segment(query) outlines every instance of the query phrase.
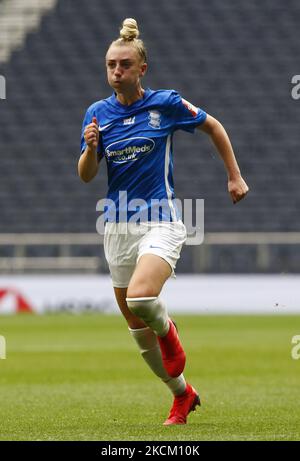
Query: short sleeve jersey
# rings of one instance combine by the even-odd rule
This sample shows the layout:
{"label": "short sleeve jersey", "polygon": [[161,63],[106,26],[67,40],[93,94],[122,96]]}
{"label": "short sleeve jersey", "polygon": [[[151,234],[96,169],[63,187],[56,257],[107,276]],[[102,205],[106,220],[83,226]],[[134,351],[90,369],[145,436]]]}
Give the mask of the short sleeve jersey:
{"label": "short sleeve jersey", "polygon": [[[140,216],[144,216],[146,220],[153,220],[153,212],[155,208],[158,221],[177,221],[180,217],[175,201],[173,174],[173,151],[172,142],[173,134],[176,130],[181,129],[192,133],[196,127],[205,121],[207,114],[184,99],[175,90],[156,90],[146,89],[142,98],[128,106],[121,104],[115,94],[106,99],[95,102],[88,108],[83,123],[81,141],[81,152],[85,151],[86,145],[83,134],[85,126],[92,122],[92,118],[96,116],[99,126],[100,136],[97,151],[99,160],[105,156],[108,175],[107,211],[108,220],[127,221],[137,212],[137,203]],[[161,202],[164,206],[156,206]]]}

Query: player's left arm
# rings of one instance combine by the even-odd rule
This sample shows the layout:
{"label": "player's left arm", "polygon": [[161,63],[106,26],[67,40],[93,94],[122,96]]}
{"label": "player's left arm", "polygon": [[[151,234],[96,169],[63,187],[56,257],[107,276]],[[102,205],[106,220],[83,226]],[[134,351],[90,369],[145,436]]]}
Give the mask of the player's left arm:
{"label": "player's left arm", "polygon": [[242,177],[230,140],[222,124],[213,117],[207,114],[205,121],[196,128],[208,134],[224,162],[228,177],[228,190],[234,204],[244,198],[250,189]]}

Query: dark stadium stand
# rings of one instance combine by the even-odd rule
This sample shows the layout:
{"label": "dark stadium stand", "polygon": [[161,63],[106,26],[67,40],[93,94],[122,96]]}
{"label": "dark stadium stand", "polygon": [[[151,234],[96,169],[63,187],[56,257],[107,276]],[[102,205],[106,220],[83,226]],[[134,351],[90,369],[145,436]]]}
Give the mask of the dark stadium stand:
{"label": "dark stadium stand", "polygon": [[97,215],[95,209],[97,200],[104,197],[106,192],[106,167],[103,163],[99,176],[89,184],[83,184],[77,176],[81,124],[86,109],[92,102],[112,94],[105,77],[104,56],[110,42],[117,37],[119,25],[125,17],[136,17],[149,53],[149,71],[143,84],[152,88],[175,88],[186,98],[220,120],[228,131],[243,173],[252,191],[244,201],[234,207],[228,197],[225,169],[205,134],[197,133],[193,136],[184,132],[176,133],[174,158],[176,191],[179,198],[205,198],[205,230],[210,232],[229,231],[300,231],[299,155],[300,133],[300,101],[291,98],[291,77],[298,72],[300,5],[298,0],[241,2],[237,0],[201,2],[176,0],[171,1],[100,0],[60,0],[55,9],[44,17],[39,31],[29,34],[23,48],[13,53],[10,61],[0,66],[0,74],[5,76],[7,83],[7,99],[0,102],[0,147],[1,151],[0,184],[0,232],[94,232]]}

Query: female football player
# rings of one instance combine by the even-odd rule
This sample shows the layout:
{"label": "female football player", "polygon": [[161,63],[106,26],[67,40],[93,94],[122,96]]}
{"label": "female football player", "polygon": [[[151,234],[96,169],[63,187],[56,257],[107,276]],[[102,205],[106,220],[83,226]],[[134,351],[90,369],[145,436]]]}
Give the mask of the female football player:
{"label": "female football player", "polygon": [[242,177],[229,139],[223,126],[214,118],[185,100],[175,90],[159,90],[143,89],[141,81],[147,70],[147,56],[145,47],[139,36],[137,22],[133,19],[126,19],[123,23],[119,38],[111,43],[106,54],[107,81],[114,91],[111,97],[94,103],[88,108],[83,123],[80,158],[78,168],[80,178],[87,183],[96,176],[101,159],[105,157],[108,170],[108,187],[104,245],[105,255],[108,263],[117,302],[142,355],[149,367],[169,388],[174,396],[174,402],[165,425],[185,424],[189,413],[200,404],[199,394],[185,379],[183,373],[186,357],[178,335],[176,327],[168,315],[167,309],[159,295],[167,279],[174,274],[175,266],[186,238],[186,230],[176,206],[173,185],[172,136],[176,130],[181,129],[192,132],[197,128],[210,136],[224,163],[228,177],[228,190],[234,204],[247,195],[248,187]]}

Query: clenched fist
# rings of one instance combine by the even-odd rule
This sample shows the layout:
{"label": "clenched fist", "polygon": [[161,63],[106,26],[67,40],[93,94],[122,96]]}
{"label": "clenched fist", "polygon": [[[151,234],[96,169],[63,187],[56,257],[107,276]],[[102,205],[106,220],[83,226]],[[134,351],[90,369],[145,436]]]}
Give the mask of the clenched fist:
{"label": "clenched fist", "polygon": [[93,117],[92,122],[91,124],[87,125],[84,131],[84,138],[87,145],[89,147],[93,149],[97,149],[98,144],[99,140],[99,131],[98,122],[96,118],[97,117]]}
{"label": "clenched fist", "polygon": [[249,188],[246,183],[242,177],[243,176],[239,176],[237,177],[229,180],[228,183],[228,190],[231,196],[234,205],[236,203],[245,197],[249,190]]}

